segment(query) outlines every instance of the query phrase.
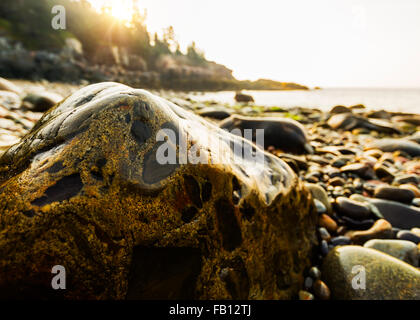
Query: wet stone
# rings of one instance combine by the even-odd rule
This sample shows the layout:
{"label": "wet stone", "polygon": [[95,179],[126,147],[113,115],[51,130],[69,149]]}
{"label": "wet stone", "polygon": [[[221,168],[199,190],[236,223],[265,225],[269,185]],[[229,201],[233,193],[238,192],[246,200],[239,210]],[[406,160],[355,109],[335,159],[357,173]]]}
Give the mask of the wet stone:
{"label": "wet stone", "polygon": [[349,217],[345,216],[342,216],[341,218],[344,222],[350,229],[365,230],[371,228],[375,221],[376,220],[371,219],[359,220],[353,219]]}
{"label": "wet stone", "polygon": [[58,103],[63,99],[63,97],[55,93],[49,92],[38,92],[36,93],[31,93],[24,97],[23,102],[27,104],[25,105],[30,109],[37,112],[43,112],[49,109]]}
{"label": "wet stone", "polygon": [[412,228],[410,231],[416,235],[420,237],[420,228]]}
{"label": "wet stone", "polygon": [[349,164],[341,168],[341,172],[348,173],[352,173],[364,179],[371,179],[375,178],[375,173],[372,167],[367,164],[361,163],[352,163],[354,164]]}
{"label": "wet stone", "polygon": [[329,241],[331,239],[331,235],[329,233],[326,228],[322,227],[318,229],[318,233],[319,233],[321,239],[324,240]]}
{"label": "wet stone", "polygon": [[389,200],[396,201],[404,203],[411,203],[411,202],[415,196],[415,193],[411,190],[394,187],[386,186],[379,186],[379,187],[375,189],[374,196],[376,198],[384,199]]}
{"label": "wet stone", "polygon": [[326,228],[327,230],[331,232],[335,232],[337,229],[337,223],[329,216],[325,214],[321,214],[321,215],[318,222],[319,226],[322,227]]}
{"label": "wet stone", "polygon": [[373,204],[380,214],[395,227],[403,229],[410,229],[414,227],[420,226],[420,209],[417,207],[404,204],[398,202],[380,199],[372,199],[366,198],[369,203]]}
{"label": "wet stone", "polygon": [[[273,146],[285,152],[295,154],[313,153],[313,149],[309,143],[308,139],[308,135],[305,128],[298,122],[292,119],[273,117],[248,117],[237,115],[232,115],[232,116],[222,121],[219,125],[222,129],[235,133],[240,133],[242,137],[255,140],[257,132],[257,130],[263,130],[264,140],[264,147]],[[252,136],[247,135],[245,131],[251,129]]]}
{"label": "wet stone", "polygon": [[5,91],[12,92],[18,95],[21,95],[23,91],[17,86],[10,81],[6,79],[0,77],[0,90]]}
{"label": "wet stone", "polygon": [[331,296],[331,294],[330,290],[326,284],[322,281],[320,280],[318,280],[314,282],[313,289],[316,297],[321,300],[329,300]]}
{"label": "wet stone", "polygon": [[313,300],[315,299],[313,295],[309,292],[304,290],[300,290],[299,293],[299,300]]}
{"label": "wet stone", "polygon": [[313,197],[323,203],[324,205],[327,209],[328,213],[331,213],[332,209],[332,207],[328,197],[328,195],[324,188],[319,185],[310,183],[306,183],[305,185],[310,191]]}
{"label": "wet stone", "polygon": [[376,165],[375,165],[374,169],[375,173],[379,179],[381,179],[384,181],[391,181],[394,179],[394,175],[393,174],[388,167],[380,163]]}
{"label": "wet stone", "polygon": [[[3,107],[8,110],[15,110],[21,107],[21,101],[19,96],[15,93],[7,91],[1,91],[0,89],[0,106],[2,110],[0,111],[3,111]],[[7,113],[2,115],[2,116],[6,116],[8,114]],[[3,112],[0,113],[1,115]]]}
{"label": "wet stone", "polygon": [[321,242],[321,251],[322,255],[326,256],[327,255],[329,251],[329,247],[327,241],[323,240]]}
{"label": "wet stone", "polygon": [[374,239],[370,240],[364,244],[364,247],[378,250],[410,264],[418,268],[419,256],[419,250],[417,246],[413,243],[409,241],[403,240],[384,240]]}
{"label": "wet stone", "polygon": [[416,244],[420,243],[420,236],[410,231],[406,230],[401,230],[396,234],[397,239],[410,241]]}
{"label": "wet stone", "polygon": [[334,106],[330,111],[330,114],[335,114],[346,113],[350,113],[352,112],[350,108],[340,105],[336,105],[338,106]]}
{"label": "wet stone", "polygon": [[[340,246],[333,249],[324,260],[322,269],[323,279],[331,290],[332,299],[345,300],[420,300],[420,271],[412,266],[400,260],[376,250],[357,246]],[[363,270],[359,269],[361,265],[365,268]],[[363,279],[363,273],[366,277]]]}
{"label": "wet stone", "polygon": [[311,267],[310,271],[309,269],[309,274],[312,278],[317,280],[321,278],[321,272],[318,267],[314,266],[315,267]]}
{"label": "wet stone", "polygon": [[338,197],[336,200],[337,209],[340,214],[350,217],[350,218],[362,220],[368,218],[370,215],[370,208],[366,204],[359,202],[343,197]]}
{"label": "wet stone", "polygon": [[346,233],[346,236],[350,238],[353,243],[358,244],[362,244],[372,239],[390,239],[393,235],[392,228],[391,224],[387,221],[383,219],[380,219],[375,222],[373,226],[367,230],[361,231],[350,231]]}
{"label": "wet stone", "polygon": [[311,277],[306,277],[304,283],[305,288],[308,289],[312,288],[314,281]]}
{"label": "wet stone", "polygon": [[345,181],[343,178],[339,177],[335,177],[328,181],[329,185],[336,186],[344,186],[346,182]]}
{"label": "wet stone", "polygon": [[386,122],[373,119],[368,119],[361,116],[350,113],[340,113],[332,116],[328,121],[328,125],[333,129],[340,129],[348,131],[355,129],[359,129],[359,132],[365,131],[367,133],[372,130],[379,132],[391,134],[400,132]]}
{"label": "wet stone", "polygon": [[342,245],[347,245],[351,243],[351,239],[349,237],[343,236],[339,236],[331,239],[331,243],[333,246]]}
{"label": "wet stone", "polygon": [[317,199],[314,200],[314,201],[318,214],[322,214],[327,212],[327,210],[325,206],[322,202]]}
{"label": "wet stone", "polygon": [[402,151],[412,156],[420,156],[420,144],[415,142],[404,139],[381,139],[371,143],[366,147],[369,149],[379,149],[382,151],[387,152]]}
{"label": "wet stone", "polygon": [[420,189],[415,186],[416,185],[410,184],[403,184],[398,187],[401,189],[409,190],[413,192],[416,198],[420,198]]}
{"label": "wet stone", "polygon": [[197,112],[200,116],[220,120],[226,119],[232,115],[232,111],[227,109],[223,107],[206,107]]}
{"label": "wet stone", "polygon": [[[310,256],[317,244],[316,224],[318,216],[311,194],[285,162],[244,140],[221,129],[198,116],[144,90],[135,89],[116,83],[100,83],[83,88],[48,110],[27,135],[0,157],[0,204],[3,209],[0,227],[0,298],[49,298],[51,290],[51,265],[66,265],[68,288],[59,293],[61,298],[78,299],[289,299],[297,296],[303,285],[305,272],[311,265]],[[243,143],[264,160],[264,166],[248,159],[235,163],[233,145]],[[207,159],[220,159],[221,154],[231,161],[191,163],[191,155],[198,150]],[[180,140],[188,138],[186,162]],[[162,129],[172,129],[174,136],[159,137]],[[218,149],[209,144],[209,138],[222,140]]]}

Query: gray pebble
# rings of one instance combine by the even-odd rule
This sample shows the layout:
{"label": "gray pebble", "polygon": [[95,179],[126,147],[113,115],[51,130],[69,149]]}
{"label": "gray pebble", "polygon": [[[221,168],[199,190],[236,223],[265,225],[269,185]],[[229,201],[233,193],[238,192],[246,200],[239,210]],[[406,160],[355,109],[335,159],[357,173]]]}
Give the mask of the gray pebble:
{"label": "gray pebble", "polygon": [[318,267],[314,266],[309,270],[309,273],[310,277],[311,277],[316,280],[320,279],[321,277],[321,272]]}
{"label": "gray pebble", "polygon": [[410,231],[406,230],[402,230],[397,233],[397,239],[410,241],[415,243],[416,244],[420,243],[420,237],[414,233]]}
{"label": "gray pebble", "polygon": [[328,244],[327,241],[323,240],[321,242],[321,252],[325,257],[328,254],[329,250]]}
{"label": "gray pebble", "polygon": [[319,200],[318,199],[314,199],[314,201],[318,214],[322,214],[327,212],[327,209],[325,205]]}
{"label": "gray pebble", "polygon": [[345,236],[339,236],[331,239],[331,243],[333,246],[342,245],[349,245],[351,242],[350,238]]}
{"label": "gray pebble", "polygon": [[305,288],[308,289],[312,288],[314,281],[311,277],[306,277],[304,283]]}
{"label": "gray pebble", "polygon": [[331,238],[331,236],[326,228],[322,227],[321,226],[318,230],[320,237],[322,240],[329,241]]}
{"label": "gray pebble", "polygon": [[338,197],[336,200],[337,208],[338,212],[343,215],[355,219],[365,219],[369,217],[371,212],[369,206],[364,203],[355,201],[348,198],[342,197]]}

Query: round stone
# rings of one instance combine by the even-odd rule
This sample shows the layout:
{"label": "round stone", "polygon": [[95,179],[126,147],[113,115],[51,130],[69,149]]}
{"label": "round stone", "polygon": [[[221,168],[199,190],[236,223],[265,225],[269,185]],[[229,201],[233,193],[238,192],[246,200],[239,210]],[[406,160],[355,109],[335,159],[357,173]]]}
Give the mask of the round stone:
{"label": "round stone", "polygon": [[400,202],[405,203],[411,203],[411,202],[415,196],[415,193],[411,190],[407,189],[388,186],[381,186],[383,185],[379,186],[375,189],[374,197],[377,198]]}
{"label": "round stone", "polygon": [[309,270],[309,274],[313,279],[317,280],[321,278],[321,272],[318,267],[314,266]]}
{"label": "round stone", "polygon": [[326,208],[327,208],[327,212],[330,213],[332,212],[332,207],[327,193],[325,189],[322,187],[316,184],[310,183],[304,183],[307,188],[311,193],[313,197],[323,203]]}
{"label": "round stone", "polygon": [[312,288],[314,281],[311,277],[306,277],[304,283],[305,288],[308,289]]}
{"label": "round stone", "polygon": [[322,281],[320,280],[316,280],[313,286],[313,289],[316,297],[321,300],[329,300],[331,296],[331,294],[330,290],[326,284]]}
{"label": "round stone", "polygon": [[388,152],[402,151],[410,155],[415,157],[420,155],[420,144],[414,142],[409,140],[403,139],[392,139],[389,138],[385,139],[380,139],[374,142],[370,143],[367,147],[367,149],[380,149],[381,151]]}
{"label": "round stone", "polygon": [[239,134],[247,139],[256,139],[248,136],[244,130],[252,129],[254,135],[256,130],[263,130],[265,147],[273,146],[287,153],[298,154],[313,153],[313,147],[309,144],[308,135],[304,126],[294,120],[285,118],[271,117],[249,117],[238,115],[233,115],[219,123],[219,127],[235,134]]}
{"label": "round stone", "polygon": [[325,282],[331,290],[332,299],[347,300],[416,300],[420,299],[420,271],[412,266],[404,262],[389,255],[376,250],[357,246],[340,246],[333,249],[324,260],[322,269],[323,277]]}
{"label": "round stone", "polygon": [[318,221],[319,226],[326,228],[327,230],[331,232],[335,232],[337,229],[337,223],[329,216],[325,214],[321,214],[321,215],[319,218],[319,223]]}
{"label": "round stone", "polygon": [[23,93],[22,89],[21,89],[10,81],[6,79],[0,77],[0,90],[11,92],[16,93],[14,94],[20,95]]}
{"label": "round stone", "polygon": [[318,227],[318,232],[320,236],[321,239],[324,240],[329,241],[331,239],[331,235],[329,233],[326,228],[322,227],[320,227],[319,229]]}
{"label": "round stone", "polygon": [[43,112],[49,109],[58,103],[62,100],[63,100],[63,97],[58,94],[50,92],[39,92],[35,93],[30,93],[24,97],[23,102],[25,102],[28,107],[33,111],[39,112]]}
{"label": "round stone", "polygon": [[416,198],[420,198],[420,189],[415,186],[412,184],[403,184],[399,186],[399,188],[404,189],[411,190],[414,194]]}
{"label": "round stone", "polygon": [[381,216],[391,223],[393,227],[404,229],[409,229],[420,226],[420,208],[414,206],[410,206],[399,202],[381,199],[376,199],[364,198],[370,203],[371,203],[380,214]]}
{"label": "round stone", "polygon": [[355,219],[365,219],[369,217],[371,212],[369,206],[361,202],[359,202],[343,197],[338,197],[336,200],[337,208],[338,212],[343,215]]}
{"label": "round stone", "polygon": [[304,290],[300,290],[299,293],[299,300],[313,300],[315,299],[313,295],[309,292]]}
{"label": "round stone", "polygon": [[321,242],[321,251],[322,255],[326,256],[327,255],[329,251],[329,247],[327,241],[323,240]]}
{"label": "round stone", "polygon": [[406,230],[401,230],[396,234],[397,239],[410,241],[416,244],[420,243],[420,236],[410,231]]}
{"label": "round stone", "polygon": [[339,236],[331,239],[331,244],[334,246],[343,245],[347,245],[351,243],[351,239],[349,237],[343,236]]}
{"label": "round stone", "polygon": [[322,202],[317,199],[314,200],[314,201],[318,214],[322,214],[327,212],[327,210],[325,206]]}
{"label": "round stone", "polygon": [[418,268],[419,256],[419,251],[416,245],[412,242],[404,240],[390,240],[374,239],[367,241],[364,245],[364,247],[378,250],[410,264]]}

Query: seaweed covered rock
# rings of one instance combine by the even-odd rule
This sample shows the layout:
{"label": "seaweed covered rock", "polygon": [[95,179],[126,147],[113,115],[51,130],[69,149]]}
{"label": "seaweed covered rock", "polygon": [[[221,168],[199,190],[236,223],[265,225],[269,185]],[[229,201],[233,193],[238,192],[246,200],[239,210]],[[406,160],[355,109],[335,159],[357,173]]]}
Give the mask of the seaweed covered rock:
{"label": "seaweed covered rock", "polygon": [[[0,297],[18,298],[161,299],[199,298],[212,299],[276,299],[297,297],[316,240],[315,233],[316,215],[312,197],[290,168],[285,163],[242,138],[224,131],[190,112],[145,91],[114,83],[101,83],[81,89],[44,114],[29,134],[5,153],[0,160]],[[51,289],[52,267],[62,265],[66,272],[66,290]],[[252,157],[235,158],[238,145],[248,148]]]}

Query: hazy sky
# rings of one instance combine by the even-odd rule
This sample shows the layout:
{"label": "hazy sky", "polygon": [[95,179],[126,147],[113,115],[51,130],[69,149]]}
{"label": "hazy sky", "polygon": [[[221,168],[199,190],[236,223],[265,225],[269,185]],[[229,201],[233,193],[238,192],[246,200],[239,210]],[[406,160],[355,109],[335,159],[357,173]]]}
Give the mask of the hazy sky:
{"label": "hazy sky", "polygon": [[234,70],[234,75],[240,79],[270,78],[281,81],[293,81],[311,86],[400,87],[420,87],[420,0],[238,0],[139,0],[139,6],[148,10],[147,24],[150,32],[159,31],[164,27],[172,25],[183,48],[193,40],[205,51],[207,58],[223,64]]}

